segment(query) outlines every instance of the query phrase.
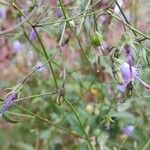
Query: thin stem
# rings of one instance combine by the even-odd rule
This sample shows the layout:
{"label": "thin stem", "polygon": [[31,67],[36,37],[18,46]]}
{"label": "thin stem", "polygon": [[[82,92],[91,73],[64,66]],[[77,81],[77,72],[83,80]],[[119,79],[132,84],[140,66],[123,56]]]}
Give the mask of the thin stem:
{"label": "thin stem", "polygon": [[[46,57],[47,61],[49,60],[49,57],[47,53],[43,43],[36,29],[34,28],[33,28],[36,33],[37,36],[40,44],[44,53],[45,57]],[[50,62],[48,62],[51,72],[52,72],[52,76],[53,76],[56,87],[58,90],[58,86],[56,78],[54,72],[53,68]]]}
{"label": "thin stem", "polygon": [[120,21],[127,26],[132,30],[141,35],[147,39],[150,40],[150,36],[143,33],[137,29],[133,27],[127,23],[123,21],[118,17],[111,12],[112,11],[107,10],[106,12],[115,18]]}
{"label": "thin stem", "polygon": [[128,139],[124,139],[118,149],[119,150],[121,150],[123,146],[127,140]]}
{"label": "thin stem", "polygon": [[[87,11],[88,11],[88,8],[91,2],[91,0],[89,0],[86,6],[84,11],[82,12],[83,14],[83,17],[79,26],[78,34],[80,34],[82,26],[85,20]],[[84,12],[85,13],[83,13],[83,12]]]}
{"label": "thin stem", "polygon": [[34,25],[36,25],[40,20],[42,18],[44,14],[47,10],[49,6],[51,1],[49,1],[49,2],[44,10],[38,18]]}
{"label": "thin stem", "polygon": [[[87,15],[82,15],[82,13],[75,17],[69,17],[71,18],[68,17],[67,19],[63,19],[55,21],[52,21],[48,23],[38,24],[34,26],[38,27],[43,26],[56,24],[64,22],[65,22],[69,21],[67,22],[74,20],[88,16],[90,16],[97,13],[102,12],[104,11],[102,10],[98,10],[90,13],[85,14]],[[50,18],[45,18],[47,19],[43,19],[42,22],[47,20]],[[103,12],[103,14],[104,14],[104,13]]]}
{"label": "thin stem", "polygon": [[41,52],[41,50],[32,42],[27,34],[25,29],[23,25],[22,26],[24,35],[28,41],[33,47],[35,50],[44,56],[43,52]]}
{"label": "thin stem", "polygon": [[[79,38],[75,32],[72,28],[68,20],[67,22],[66,20],[66,24],[67,23],[70,30],[71,30],[73,34],[76,38],[81,49],[82,55],[84,56],[88,63],[90,63],[90,62],[85,54],[81,43]],[[65,20],[68,18],[66,13],[65,10],[65,9],[63,5],[62,0],[59,0],[60,5],[64,16],[65,18]]]}
{"label": "thin stem", "polygon": [[48,62],[46,62],[41,66],[37,67],[32,71],[28,74],[22,82],[22,86],[28,78],[31,77],[32,74],[42,68],[48,63],[50,63],[56,54],[58,50],[57,50],[52,57],[51,57],[46,61]]}
{"label": "thin stem", "polygon": [[[119,4],[117,0],[114,0],[120,11],[127,24],[129,24],[130,26],[130,24],[122,9]],[[135,36],[137,36],[135,31],[133,29],[132,31]]]}
{"label": "thin stem", "polygon": [[18,110],[19,108],[20,110],[25,112],[37,118],[38,119],[47,123],[54,126],[64,132],[74,135],[76,137],[83,138],[83,139],[85,138],[72,131],[66,129],[60,126],[59,125],[52,122],[46,118],[43,117],[38,115],[39,114],[33,113],[33,112],[22,107],[17,106]]}
{"label": "thin stem", "polygon": [[79,123],[81,128],[85,134],[87,140],[91,149],[93,149],[90,141],[88,138],[88,134],[87,134],[81,121],[79,116],[78,115],[76,111],[72,105],[66,97],[64,97],[64,99],[67,104],[68,106],[69,104],[69,106],[75,115]]}
{"label": "thin stem", "polygon": [[[41,46],[45,56],[47,60],[48,61],[49,59],[49,57],[47,53],[44,45],[36,29],[29,20],[27,20],[28,24],[32,27],[36,34],[38,38],[39,42]],[[48,62],[50,68],[50,69],[52,73],[52,75],[54,79],[56,87],[58,90],[57,80],[56,80],[52,65],[50,64],[52,63]],[[25,17],[26,17],[20,9],[15,3],[12,3],[13,6]]]}
{"label": "thin stem", "polygon": [[12,27],[10,27],[10,28],[0,32],[0,36],[1,36],[5,34],[9,33],[16,30],[25,23],[28,22],[28,21],[32,16],[36,10],[36,7],[35,7],[32,12],[19,23],[16,25]]}
{"label": "thin stem", "polygon": [[150,137],[149,139],[145,145],[142,150],[148,150],[150,146]]}

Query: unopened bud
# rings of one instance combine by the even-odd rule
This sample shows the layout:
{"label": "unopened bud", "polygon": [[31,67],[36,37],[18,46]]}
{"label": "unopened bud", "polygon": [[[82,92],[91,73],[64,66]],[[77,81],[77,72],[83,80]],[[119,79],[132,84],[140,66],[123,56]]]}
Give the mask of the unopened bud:
{"label": "unopened bud", "polygon": [[102,35],[98,32],[96,31],[94,35],[93,35],[91,39],[91,43],[95,46],[101,46],[103,42],[103,40]]}

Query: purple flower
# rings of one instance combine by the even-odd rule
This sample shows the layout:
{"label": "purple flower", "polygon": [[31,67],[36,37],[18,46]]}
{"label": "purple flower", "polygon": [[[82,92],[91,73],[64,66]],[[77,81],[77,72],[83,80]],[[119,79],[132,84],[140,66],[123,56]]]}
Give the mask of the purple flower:
{"label": "purple flower", "polygon": [[6,8],[2,7],[1,9],[0,7],[0,19],[6,19]]}
{"label": "purple flower", "polygon": [[60,9],[61,8],[57,8],[56,10],[56,14],[58,18],[62,17],[62,13]]}
{"label": "purple flower", "polygon": [[36,67],[38,68],[38,72],[42,72],[46,71],[45,65],[44,67],[43,64],[41,62],[37,62]]}
{"label": "purple flower", "polygon": [[37,36],[35,30],[33,30],[30,32],[30,36],[29,37],[31,41],[35,40],[36,36]]}
{"label": "purple flower", "polygon": [[23,0],[18,0],[18,3],[21,8],[25,7],[24,6],[24,4]]}
{"label": "purple flower", "polygon": [[121,66],[120,68],[124,82],[123,84],[119,84],[117,87],[118,90],[123,93],[123,91],[124,93],[127,87],[130,83],[135,81],[136,80],[137,80],[143,84],[145,88],[150,89],[150,85],[149,85],[142,80],[138,77],[138,69],[134,68],[136,67],[131,66],[126,62],[124,62]]}
{"label": "purple flower", "polygon": [[7,98],[3,107],[1,111],[0,112],[0,117],[2,117],[2,116],[7,110],[14,102],[17,98],[18,96],[19,95],[15,92],[13,93],[12,94],[12,95]]}
{"label": "purple flower", "polygon": [[124,128],[123,129],[123,134],[129,137],[133,134],[134,130],[134,126],[130,125],[129,125]]}
{"label": "purple flower", "polygon": [[130,69],[132,73],[132,71],[131,67],[133,64],[133,56],[131,50],[131,46],[127,44],[124,46],[124,47],[126,54],[127,61],[130,66]]}
{"label": "purple flower", "polygon": [[15,53],[19,53],[21,51],[22,47],[21,43],[19,41],[15,41],[13,44],[14,51]]}
{"label": "purple flower", "polygon": [[108,16],[104,15],[103,15],[99,17],[100,22],[102,23],[100,24],[105,24],[108,20]]}

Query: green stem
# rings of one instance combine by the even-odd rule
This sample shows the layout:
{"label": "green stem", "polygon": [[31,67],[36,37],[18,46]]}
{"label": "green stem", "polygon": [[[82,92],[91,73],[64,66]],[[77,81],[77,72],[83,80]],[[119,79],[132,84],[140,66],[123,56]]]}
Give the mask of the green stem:
{"label": "green stem", "polygon": [[[103,13],[104,15],[103,10],[99,10],[89,13],[85,14],[87,15],[82,15],[83,12],[76,17],[69,17],[71,18],[68,17],[67,19],[63,19],[55,21],[50,21],[52,22],[46,23],[40,24],[40,23],[34,26],[39,27],[40,27],[44,26],[57,24],[60,23],[66,22],[69,21],[67,22],[74,20],[88,16],[90,16],[97,13],[102,12],[102,15]],[[49,19],[50,18],[46,18],[42,20],[40,21],[43,22]]]}
{"label": "green stem", "polygon": [[[129,24],[130,26],[130,24],[122,9],[119,4],[117,0],[114,0],[120,11],[127,24]],[[137,36],[135,31],[133,29],[132,31],[135,36]]]}
{"label": "green stem", "polygon": [[[45,56],[47,60],[48,61],[49,59],[49,57],[47,53],[44,45],[37,31],[30,21],[28,20],[27,19],[28,24],[32,27],[36,34],[38,38],[39,42],[41,46]],[[48,62],[50,68],[50,69],[52,73],[52,75],[54,79],[56,87],[58,90],[57,80],[56,80],[52,65],[50,64],[52,63]],[[13,6],[25,17],[26,17],[18,6],[14,3],[12,3]]]}
{"label": "green stem", "polygon": [[90,62],[85,54],[81,43],[79,38],[75,32],[72,28],[69,22],[68,20],[67,22],[67,18],[68,18],[66,13],[65,10],[64,6],[63,5],[62,0],[59,0],[60,5],[64,16],[67,24],[69,28],[73,34],[76,38],[81,49],[81,52],[84,57],[87,61],[89,64]]}
{"label": "green stem", "polygon": [[134,31],[139,34],[146,38],[146,39],[150,40],[150,36],[143,33],[137,29],[133,27],[127,23],[123,21],[118,17],[112,13],[112,12],[108,10],[109,11],[105,11],[113,17],[120,21],[125,25],[129,27],[132,31]]}
{"label": "green stem", "polygon": [[[36,33],[37,36],[40,44],[42,48],[44,54],[47,60],[48,61],[49,59],[49,57],[44,46],[42,41],[36,29],[34,28],[33,28]],[[58,86],[56,78],[54,72],[53,68],[50,62],[48,62],[50,68],[50,69],[52,73],[52,75],[54,79],[56,87],[58,90]]]}
{"label": "green stem", "polygon": [[150,147],[150,138],[145,145],[142,150],[148,150]]}
{"label": "green stem", "polygon": [[35,46],[35,45],[30,39],[25,30],[24,26],[22,26],[24,34],[24,35],[28,41],[32,46],[35,50],[44,56],[43,52],[41,52],[39,48]]}
{"label": "green stem", "polygon": [[59,125],[52,122],[46,118],[43,117],[38,115],[38,114],[32,112],[22,107],[16,106],[16,107],[22,111],[23,111],[37,118],[38,119],[47,123],[54,126],[59,129],[65,132],[73,135],[77,137],[82,138],[84,139],[85,138],[72,131],[66,129],[60,126]]}
{"label": "green stem", "polygon": [[88,135],[85,130],[83,125],[76,111],[72,105],[67,98],[64,97],[64,99],[67,104],[68,106],[69,104],[69,106],[75,115],[79,123],[81,128],[85,134],[87,140],[91,149],[93,149],[92,145],[88,137]]}

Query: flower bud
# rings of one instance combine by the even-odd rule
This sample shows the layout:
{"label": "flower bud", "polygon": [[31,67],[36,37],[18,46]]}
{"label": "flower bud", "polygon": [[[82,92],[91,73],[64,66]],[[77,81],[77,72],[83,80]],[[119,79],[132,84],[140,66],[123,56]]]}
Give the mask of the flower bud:
{"label": "flower bud", "polygon": [[130,125],[126,126],[123,130],[123,134],[129,137],[133,134],[134,130],[134,126]]}
{"label": "flower bud", "polygon": [[114,57],[117,58],[119,58],[120,54],[119,53],[119,49],[116,49],[114,53]]}
{"label": "flower bud", "polygon": [[6,19],[6,8],[2,7],[0,9],[0,19]]}
{"label": "flower bud", "polygon": [[95,46],[101,46],[103,42],[103,39],[101,34],[96,31],[94,35],[93,35],[91,39],[91,43]]}
{"label": "flower bud", "polygon": [[19,53],[21,51],[22,47],[21,43],[19,41],[15,41],[13,44],[14,51],[15,53]]}
{"label": "flower bud", "polygon": [[14,102],[16,99],[17,101],[18,95],[16,92],[12,93],[5,101],[5,103],[3,107],[0,111],[0,117],[4,116],[3,115],[7,110]]}
{"label": "flower bud", "polygon": [[58,95],[56,99],[57,104],[60,105],[64,102],[64,97],[62,95]]}
{"label": "flower bud", "polygon": [[30,36],[29,37],[31,41],[35,40],[37,35],[36,34],[36,33],[33,29],[30,33]]}
{"label": "flower bud", "polygon": [[57,8],[56,10],[56,14],[58,18],[62,17],[62,13],[60,9],[61,8]]}

